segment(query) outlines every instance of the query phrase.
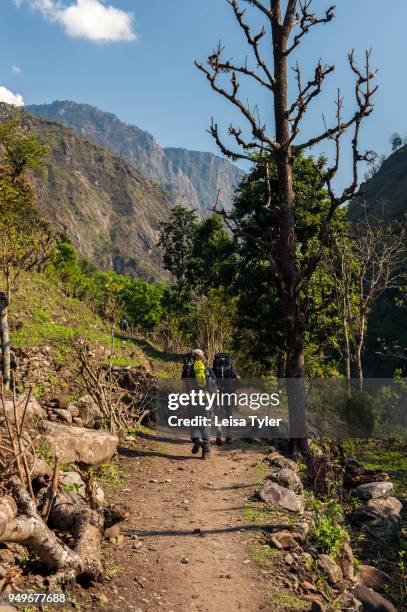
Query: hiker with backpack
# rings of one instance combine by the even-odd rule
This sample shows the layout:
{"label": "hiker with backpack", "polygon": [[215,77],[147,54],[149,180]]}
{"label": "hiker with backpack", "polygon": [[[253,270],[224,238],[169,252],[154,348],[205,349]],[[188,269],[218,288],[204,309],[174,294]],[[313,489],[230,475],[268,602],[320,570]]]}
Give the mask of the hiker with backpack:
{"label": "hiker with backpack", "polygon": [[[205,362],[205,356],[203,351],[199,349],[192,350],[191,359],[185,359],[181,378],[182,378],[187,391],[194,389],[212,391],[216,388],[215,383],[214,375]],[[210,457],[210,441],[211,425],[191,428],[191,439],[193,443],[192,450],[192,454],[198,454],[199,450],[202,449],[202,459],[207,461]],[[204,416],[210,418],[211,414],[206,411],[204,407],[200,406],[190,406],[190,412],[194,412],[194,416]]]}
{"label": "hiker with backpack", "polygon": [[123,317],[120,322],[120,328],[123,333],[128,333],[129,329],[129,326],[127,320]]}
{"label": "hiker with backpack", "polygon": [[[216,380],[216,385],[220,392],[226,394],[235,394],[237,386],[240,381],[240,377],[233,364],[233,359],[231,353],[216,353],[214,357],[213,365],[212,369]],[[232,398],[226,404],[221,406],[221,418],[229,418],[234,416],[235,405]],[[220,426],[216,432],[216,442],[217,446],[223,446],[222,429]],[[231,427],[227,425],[226,429],[225,444],[231,444],[232,442]]]}

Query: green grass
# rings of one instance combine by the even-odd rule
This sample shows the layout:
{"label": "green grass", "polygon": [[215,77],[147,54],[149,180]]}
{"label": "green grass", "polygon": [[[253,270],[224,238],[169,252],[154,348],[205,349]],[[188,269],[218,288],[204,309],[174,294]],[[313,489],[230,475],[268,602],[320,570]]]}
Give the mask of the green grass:
{"label": "green grass", "polygon": [[267,601],[273,610],[288,610],[293,612],[296,611],[309,610],[309,602],[304,601],[300,599],[300,598],[285,591],[274,591],[268,586],[266,590]]}
{"label": "green grass", "polygon": [[264,506],[260,506],[260,503],[255,506],[246,506],[243,510],[243,515],[246,521],[250,523],[269,523],[272,514],[273,514],[271,509]]}
{"label": "green grass", "polygon": [[112,489],[120,485],[123,479],[123,475],[115,464],[110,463],[108,464],[103,464],[95,471],[94,476],[95,480],[104,488],[108,488]]}
{"label": "green grass", "polygon": [[388,473],[391,481],[394,484],[396,496],[407,498],[407,445],[404,441],[388,440],[368,440],[356,445],[352,449],[354,455],[369,469],[378,469]]}
{"label": "green grass", "polygon": [[[150,346],[147,342],[140,343],[139,339],[117,333],[112,342],[111,327],[92,311],[86,302],[65,295],[60,286],[45,274],[31,273],[22,275],[18,290],[13,295],[10,310],[11,341],[14,347],[51,347],[61,365],[70,364],[75,356],[75,342],[80,339],[85,339],[92,345],[103,346],[110,353],[113,348],[112,365],[127,367],[154,364],[156,375],[160,378],[179,378],[182,361],[175,359],[169,360],[164,358],[165,354],[154,346],[153,354],[147,355],[143,349],[143,345]],[[105,363],[109,362],[106,356]]]}
{"label": "green grass", "polygon": [[283,563],[284,552],[273,548],[266,544],[264,545],[256,543],[249,546],[249,553],[252,558],[258,565],[264,569],[269,569],[273,568],[277,565]]}

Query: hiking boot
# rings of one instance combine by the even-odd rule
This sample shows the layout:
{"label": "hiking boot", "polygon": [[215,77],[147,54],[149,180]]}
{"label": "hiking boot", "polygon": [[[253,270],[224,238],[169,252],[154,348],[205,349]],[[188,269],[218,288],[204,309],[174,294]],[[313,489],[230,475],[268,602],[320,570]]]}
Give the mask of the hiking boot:
{"label": "hiking boot", "polygon": [[225,443],[229,445],[233,443],[233,442],[232,438],[228,437],[227,439],[226,437]]}
{"label": "hiking boot", "polygon": [[223,441],[221,436],[217,436],[216,439],[216,446],[221,447],[223,445]]}
{"label": "hiking boot", "polygon": [[199,451],[202,445],[201,441],[199,440],[195,440],[194,442],[193,440],[192,454],[197,454]]}
{"label": "hiking boot", "polygon": [[202,459],[205,460],[209,460],[210,458],[210,451],[208,450],[203,450],[202,455]]}

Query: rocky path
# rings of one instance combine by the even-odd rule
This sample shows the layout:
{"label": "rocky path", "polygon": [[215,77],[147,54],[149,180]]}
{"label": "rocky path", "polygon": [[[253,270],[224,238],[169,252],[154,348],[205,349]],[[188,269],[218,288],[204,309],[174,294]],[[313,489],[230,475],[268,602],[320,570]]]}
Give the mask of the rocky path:
{"label": "rocky path", "polygon": [[102,604],[112,610],[127,610],[188,612],[192,610],[209,612],[273,610],[266,604],[261,574],[249,554],[250,535],[259,525],[249,525],[243,515],[246,497],[252,493],[258,479],[256,465],[262,456],[254,450],[227,446],[213,449],[211,460],[205,462],[191,455],[191,445],[188,440],[156,439],[148,434],[120,450],[120,463],[126,475],[124,483],[111,494],[112,500],[126,503],[130,510],[130,517],[122,531],[124,537],[120,544],[110,543],[106,545],[106,565],[109,582],[101,585],[96,592],[89,591],[87,601],[80,604],[86,609],[100,609]]}

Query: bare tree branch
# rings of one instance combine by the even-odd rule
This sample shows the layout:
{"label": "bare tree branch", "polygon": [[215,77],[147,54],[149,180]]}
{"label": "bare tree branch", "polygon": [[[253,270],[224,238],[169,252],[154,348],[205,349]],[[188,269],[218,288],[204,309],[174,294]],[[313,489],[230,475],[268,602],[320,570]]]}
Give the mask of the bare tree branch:
{"label": "bare tree branch", "polygon": [[[300,29],[299,33],[295,35],[292,45],[287,49],[286,54],[288,56],[300,44],[301,40],[310,30],[313,26],[329,23],[334,17],[335,6],[330,6],[323,17],[318,17],[309,10],[312,4],[313,0],[299,0],[299,13],[297,13],[297,22]],[[287,11],[291,8],[292,9],[290,1]],[[289,20],[288,18],[287,29],[289,26]]]}
{"label": "bare tree branch", "polygon": [[271,87],[274,88],[275,84],[275,79],[261,55],[259,45],[266,33],[264,26],[257,35],[252,35],[249,25],[244,20],[245,10],[240,9],[237,0],[227,0],[231,6],[235,14],[235,16],[239,24],[246,36],[248,43],[252,48],[258,64],[265,74]]}

